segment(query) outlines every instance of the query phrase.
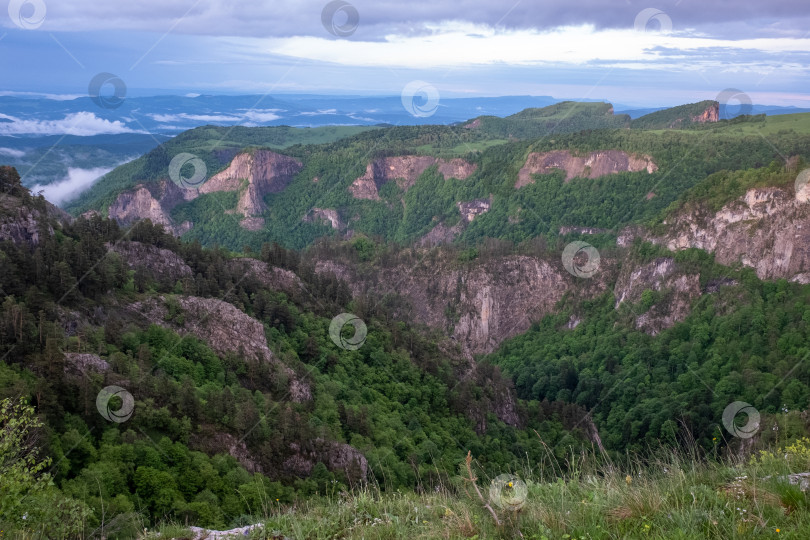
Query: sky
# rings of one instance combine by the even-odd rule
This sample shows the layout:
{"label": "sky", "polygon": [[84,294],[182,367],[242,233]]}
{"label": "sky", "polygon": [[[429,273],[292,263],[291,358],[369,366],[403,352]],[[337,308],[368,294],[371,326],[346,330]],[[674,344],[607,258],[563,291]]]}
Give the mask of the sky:
{"label": "sky", "polygon": [[128,95],[185,94],[266,94],[303,93],[369,95],[399,95],[412,81],[427,81],[444,97],[528,95],[597,99],[638,106],[667,106],[715,98],[728,88],[738,89],[757,104],[810,107],[809,75],[810,63],[810,0],[503,0],[416,0],[407,2],[382,0],[284,0],[241,2],[230,0],[140,0],[136,2],[87,0],[2,0],[9,5],[7,13],[0,10],[0,69],[4,75],[0,94],[64,97],[87,96],[91,81],[100,73],[112,73],[125,84]]}

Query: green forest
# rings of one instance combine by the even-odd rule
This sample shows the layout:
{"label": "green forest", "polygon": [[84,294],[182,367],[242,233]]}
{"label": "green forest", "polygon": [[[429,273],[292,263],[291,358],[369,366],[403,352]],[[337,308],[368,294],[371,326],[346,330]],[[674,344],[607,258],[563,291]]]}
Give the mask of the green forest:
{"label": "green forest", "polygon": [[[567,102],[502,118],[484,116],[462,125],[296,128],[196,128],[108,174],[67,208],[73,220],[21,185],[17,170],[0,167],[0,268],[0,529],[28,538],[148,537],[144,530],[195,525],[219,530],[270,521],[281,539],[303,507],[337,520],[352,503],[355,521],[300,538],[396,537],[370,531],[375,522],[393,526],[401,537],[430,537],[411,513],[430,499],[429,523],[452,523],[460,538],[510,536],[496,511],[477,505],[477,481],[509,473],[525,478],[536,500],[583,504],[621,500],[637,527],[578,505],[569,527],[534,509],[539,538],[613,538],[648,535],[649,527],[667,527],[662,511],[644,506],[660,484],[673,508],[691,508],[689,531],[714,527],[714,538],[771,534],[773,521],[789,515],[798,527],[810,504],[802,491],[773,490],[767,521],[744,526],[714,515],[735,501],[720,493],[749,467],[767,466],[769,476],[785,473],[775,455],[810,431],[806,410],[810,401],[810,285],[786,279],[761,280],[751,266],[719,264],[712,253],[692,248],[672,252],[639,236],[629,245],[617,246],[617,238],[628,225],[664,236],[677,216],[716,211],[756,186],[790,189],[810,158],[810,131],[774,118],[744,117],[709,125],[686,121],[715,102],[697,103],[635,119],[613,113],[611,104]],[[524,332],[499,342],[491,353],[472,356],[435,324],[403,317],[408,301],[399,292],[383,295],[358,289],[323,264],[343,260],[351,270],[387,276],[402,261],[452,261],[434,271],[471,271],[521,255],[557,268],[567,242],[583,238],[600,250],[607,264],[597,296],[582,279]],[[127,227],[107,218],[104,211],[121,192],[142,182],[157,193],[173,156],[186,151],[202,158],[210,175],[224,169],[237,153],[266,148],[297,158],[304,166],[283,190],[266,195],[263,229],[246,231],[234,214],[238,192],[209,193],[173,207],[170,218],[195,225],[179,239],[147,219]],[[685,308],[686,316],[657,332],[644,332],[636,318],[674,300],[672,289],[644,289],[638,301],[618,304],[615,288],[619,273],[670,258],[678,272],[697,276],[699,293]],[[567,180],[564,170],[532,175],[532,184],[514,187],[529,154],[568,150],[575,156],[611,149],[651,158],[658,169]],[[406,190],[392,181],[379,186],[379,200],[354,199],[348,189],[374,159],[409,155],[461,158],[476,167],[468,179],[446,178],[435,163]],[[256,322],[259,336],[245,335],[245,346],[267,342],[270,360],[249,355],[241,345],[224,351],[187,306],[188,298],[217,302]],[[743,400],[762,413],[762,432],[748,447],[746,460],[734,462],[741,445],[721,425],[724,407]],[[347,350],[329,331],[333,319],[346,312],[362,320],[369,330],[361,347]],[[98,401],[107,387],[127,389],[135,413],[121,422],[106,419]],[[427,248],[418,242],[440,223],[460,230],[451,243]],[[302,219],[314,208],[336,209],[346,229]],[[457,203],[477,200],[491,202],[489,210],[464,223]],[[791,472],[809,467],[807,440],[791,447]],[[128,246],[146,254],[143,262],[125,258],[115,248]],[[560,235],[560,227],[595,227],[597,234]],[[449,301],[444,314],[457,323],[462,316]],[[660,463],[662,448],[685,461]],[[671,467],[692,483],[677,484],[668,473]],[[111,397],[110,411],[125,408],[126,399]],[[135,307],[156,306],[152,319]]]}

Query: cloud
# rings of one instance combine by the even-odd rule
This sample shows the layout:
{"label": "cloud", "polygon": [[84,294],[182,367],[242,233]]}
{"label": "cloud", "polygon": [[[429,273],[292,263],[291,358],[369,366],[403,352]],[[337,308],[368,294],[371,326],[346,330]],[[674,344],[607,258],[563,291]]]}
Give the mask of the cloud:
{"label": "cloud", "polygon": [[[170,31],[185,34],[228,36],[314,36],[329,37],[321,22],[321,13],[328,0],[277,0],[273,2],[259,2],[248,5],[228,0],[141,0],[137,2],[99,2],[95,0],[66,0],[49,3],[45,22],[40,31],[136,30],[161,33]],[[372,2],[349,0],[358,11],[360,24],[352,39],[374,39],[393,33],[428,34],[425,24],[456,20],[502,28],[543,29],[574,25],[591,24],[598,28],[631,28],[637,13],[651,5],[647,0],[577,0],[527,0],[501,3],[488,0],[457,0],[453,1],[415,0],[404,4],[397,0],[379,0]],[[670,16],[676,29],[699,27],[720,32],[729,24],[748,22],[750,29],[768,32],[803,32],[810,13],[810,3],[805,0],[739,0],[735,2],[708,2],[697,0],[661,0],[655,5]],[[10,26],[11,20],[4,20],[3,25]]]}
{"label": "cloud", "polygon": [[91,169],[69,168],[67,176],[56,182],[45,185],[35,185],[30,189],[34,193],[42,191],[45,198],[53,204],[60,205],[73,199],[92,186],[98,180],[113,169],[113,167],[100,167]]}
{"label": "cloud", "polygon": [[429,37],[392,34],[380,42],[352,40],[331,41],[324,38],[307,36],[265,39],[249,38],[222,38],[223,42],[230,43],[233,54],[239,56],[268,54],[346,66],[423,69],[489,65],[563,65],[582,66],[622,62],[624,67],[643,68],[652,63],[663,64],[680,59],[692,66],[703,67],[702,62],[712,66],[734,63],[736,67],[759,66],[770,60],[772,70],[778,64],[804,70],[810,61],[810,39],[776,38],[757,38],[734,40],[721,39],[676,32],[665,34],[627,29],[599,29],[592,25],[560,27],[551,30],[521,29],[500,29],[467,23],[449,23],[431,27],[434,33]]}
{"label": "cloud", "polygon": [[316,111],[307,111],[299,113],[302,116],[309,116],[332,115],[337,115],[338,111],[335,109],[320,109]]}
{"label": "cloud", "polygon": [[24,157],[26,153],[25,151],[2,147],[0,147],[0,155],[3,155],[18,159]]}
{"label": "cloud", "polygon": [[20,135],[24,134],[37,135],[65,135],[88,136],[104,134],[145,133],[141,131],[132,130],[120,121],[110,121],[97,117],[94,113],[83,111],[69,114],[60,120],[44,120],[22,119],[0,113],[0,119],[8,120],[8,122],[0,122],[0,135]]}
{"label": "cloud", "polygon": [[280,109],[262,109],[252,110],[242,109],[247,112],[232,114],[215,114],[207,115],[182,113],[178,114],[147,114],[154,120],[161,123],[181,123],[186,122],[190,123],[207,122],[232,123],[236,122],[241,123],[258,123],[269,122],[282,117],[274,113]]}
{"label": "cloud", "polygon": [[86,95],[80,94],[58,94],[33,92],[0,91],[0,97],[16,97],[38,99],[38,98],[56,101],[71,101],[80,98],[86,97]]}
{"label": "cloud", "polygon": [[237,122],[241,120],[241,117],[230,115],[220,114],[206,115],[182,113],[180,114],[147,114],[155,121],[163,123],[178,122]]}

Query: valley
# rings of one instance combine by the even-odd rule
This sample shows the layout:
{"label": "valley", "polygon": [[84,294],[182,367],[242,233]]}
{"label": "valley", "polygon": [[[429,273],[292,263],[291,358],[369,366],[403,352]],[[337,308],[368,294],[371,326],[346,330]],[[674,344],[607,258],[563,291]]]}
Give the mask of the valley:
{"label": "valley", "polygon": [[[648,468],[651,462],[679,472],[724,504],[725,459],[744,462],[752,474],[782,474],[779,466],[757,454],[807,434],[809,278],[806,231],[810,229],[805,181],[810,137],[801,117],[740,117],[721,121],[710,101],[630,119],[607,104],[562,103],[501,118],[481,117],[454,125],[380,126],[331,132],[328,142],[314,141],[310,132],[280,127],[192,128],[112,171],[66,208],[67,213],[21,185],[20,174],[13,167],[0,168],[0,397],[27,396],[41,422],[28,421],[39,434],[50,483],[15,499],[47,536],[80,536],[103,524],[110,535],[128,538],[144,527],[163,527],[167,536],[176,524],[222,529],[263,524],[288,535],[319,512],[321,524],[349,519],[329,505],[350,496],[353,506],[369,496],[369,520],[349,527],[405,528],[425,538],[439,530],[508,534],[521,526],[517,514],[501,509],[469,529],[458,515],[482,510],[465,487],[465,458],[471,454],[469,476],[526,478],[532,498],[527,521],[551,535],[563,530],[635,527],[650,515],[657,528],[664,514],[628,501],[657,485],[678,489]],[[601,497],[619,514],[603,522],[587,511],[557,524],[532,504],[553,497]],[[752,403],[762,427],[752,437],[735,437],[724,424],[724,410],[735,401]],[[804,527],[805,512],[779,514],[767,506],[768,521]],[[397,524],[391,516],[425,512],[424,526]],[[769,497],[788,497],[781,483],[762,480]],[[788,450],[801,469],[804,449]],[[98,397],[117,389],[103,410]]]}

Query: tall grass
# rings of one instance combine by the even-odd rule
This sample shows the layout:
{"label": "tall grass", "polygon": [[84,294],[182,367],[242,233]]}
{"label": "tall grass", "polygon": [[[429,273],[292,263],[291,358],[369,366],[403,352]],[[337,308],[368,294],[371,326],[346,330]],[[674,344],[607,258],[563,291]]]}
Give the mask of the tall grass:
{"label": "tall grass", "polygon": [[[630,456],[619,465],[594,453],[569,455],[561,464],[550,456],[543,463],[529,464],[515,476],[526,484],[525,504],[518,510],[498,508],[490,498],[490,478],[475,478],[483,498],[473,488],[463,463],[456,478],[429,493],[387,492],[375,485],[286,506],[278,505],[260,520],[264,529],[253,531],[251,538],[297,539],[494,539],[507,538],[544,539],[705,538],[720,539],[779,538],[810,539],[810,500],[798,485],[788,483],[785,474],[810,470],[810,439],[796,446],[750,459],[704,460],[688,451],[664,452],[645,458]],[[485,504],[496,510],[497,521]]]}

